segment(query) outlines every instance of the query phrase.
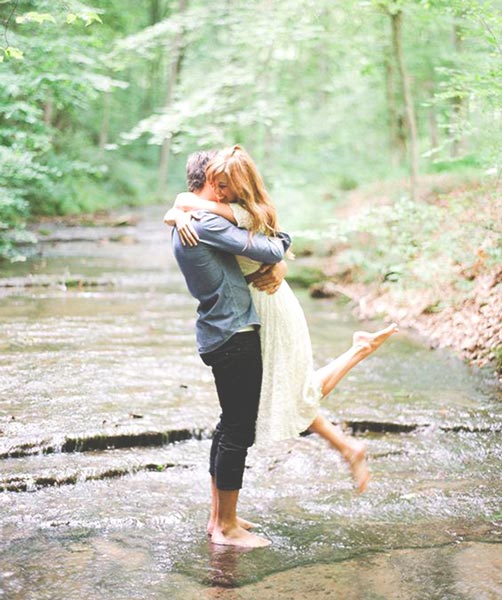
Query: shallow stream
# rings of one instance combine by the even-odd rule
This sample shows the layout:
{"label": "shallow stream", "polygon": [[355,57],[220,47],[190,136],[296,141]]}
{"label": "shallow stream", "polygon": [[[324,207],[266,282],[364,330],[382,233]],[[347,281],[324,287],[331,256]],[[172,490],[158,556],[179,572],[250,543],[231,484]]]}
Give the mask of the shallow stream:
{"label": "shallow stream", "polygon": [[[160,207],[138,210],[139,225],[124,228],[44,227],[43,239],[27,262],[4,266],[0,279],[0,598],[19,600],[208,598],[241,599],[489,599],[502,598],[501,390],[490,374],[473,370],[447,352],[432,351],[406,332],[396,336],[348,376],[323,406],[324,413],[366,441],[371,459],[372,480],[367,495],[355,496],[350,475],[338,455],[313,435],[251,451],[240,506],[241,514],[260,524],[259,531],[274,542],[270,548],[244,552],[210,545],[205,535],[208,500],[207,460],[211,434],[218,412],[211,374],[197,356],[193,333],[195,309],[171,254]],[[353,330],[363,327],[351,315],[350,305],[330,300],[314,300],[298,290],[310,325],[316,361],[320,365],[348,348]],[[363,324],[374,331],[382,323]]]}

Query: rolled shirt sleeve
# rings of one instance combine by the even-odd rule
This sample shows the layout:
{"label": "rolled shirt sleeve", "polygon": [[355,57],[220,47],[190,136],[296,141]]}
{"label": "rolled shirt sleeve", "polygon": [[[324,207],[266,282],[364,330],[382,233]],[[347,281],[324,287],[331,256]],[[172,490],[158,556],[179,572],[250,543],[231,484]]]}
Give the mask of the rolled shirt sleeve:
{"label": "rolled shirt sleeve", "polygon": [[235,255],[245,256],[259,262],[271,264],[280,262],[291,244],[291,238],[287,233],[281,232],[273,238],[260,233],[251,236],[247,230],[238,227],[222,217],[211,213],[204,212],[201,221],[192,221],[201,242],[225,252]]}

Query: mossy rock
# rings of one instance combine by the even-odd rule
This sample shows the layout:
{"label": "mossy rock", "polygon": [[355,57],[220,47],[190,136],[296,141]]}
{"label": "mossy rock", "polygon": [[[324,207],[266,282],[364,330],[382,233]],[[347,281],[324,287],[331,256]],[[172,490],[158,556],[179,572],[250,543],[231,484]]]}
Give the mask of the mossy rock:
{"label": "mossy rock", "polygon": [[301,265],[296,265],[293,263],[288,263],[288,272],[287,279],[290,284],[297,285],[301,287],[308,288],[314,284],[319,282],[325,279],[325,276],[320,268]]}

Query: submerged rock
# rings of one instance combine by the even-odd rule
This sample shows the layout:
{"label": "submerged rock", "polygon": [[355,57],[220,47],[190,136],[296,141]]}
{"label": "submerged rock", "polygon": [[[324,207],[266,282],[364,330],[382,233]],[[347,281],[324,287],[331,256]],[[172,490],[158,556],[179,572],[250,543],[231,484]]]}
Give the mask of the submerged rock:
{"label": "submerged rock", "polygon": [[325,281],[311,285],[309,289],[311,297],[316,298],[331,298],[338,297],[342,294],[338,286],[334,282],[330,281]]}

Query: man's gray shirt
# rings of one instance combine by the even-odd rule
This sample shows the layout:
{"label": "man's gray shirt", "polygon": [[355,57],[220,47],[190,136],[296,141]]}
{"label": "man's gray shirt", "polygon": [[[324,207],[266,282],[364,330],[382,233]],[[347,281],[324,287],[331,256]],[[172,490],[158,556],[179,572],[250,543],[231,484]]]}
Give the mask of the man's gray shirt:
{"label": "man's gray shirt", "polygon": [[250,325],[259,325],[259,319],[253,305],[247,284],[234,255],[243,255],[257,261],[270,264],[280,262],[291,243],[290,237],[282,232],[276,237],[269,237],[258,233],[250,238],[248,230],[241,229],[222,217],[205,211],[200,211],[196,214],[199,220],[193,220],[192,224],[200,239],[199,245],[191,247],[182,245],[177,230],[173,227],[172,240],[174,255],[185,278],[189,291],[199,302],[196,326],[196,336],[199,352],[203,354],[215,350],[239,330]]}

